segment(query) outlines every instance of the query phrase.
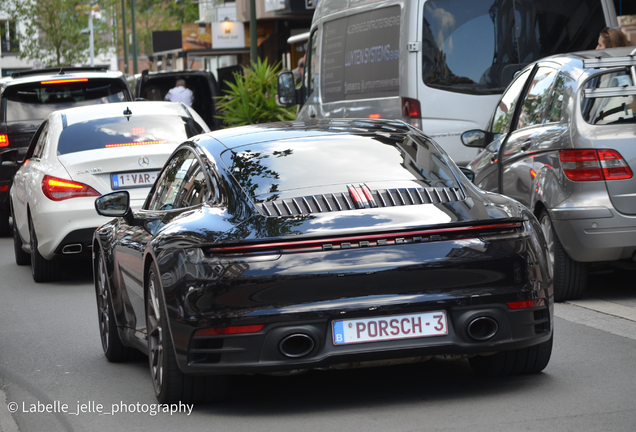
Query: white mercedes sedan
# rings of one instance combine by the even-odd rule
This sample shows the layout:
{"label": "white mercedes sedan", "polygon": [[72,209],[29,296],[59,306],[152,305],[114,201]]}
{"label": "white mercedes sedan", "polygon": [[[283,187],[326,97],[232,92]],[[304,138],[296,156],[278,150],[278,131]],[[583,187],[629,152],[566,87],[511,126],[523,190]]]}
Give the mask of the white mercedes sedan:
{"label": "white mercedes sedan", "polygon": [[31,264],[33,278],[37,283],[59,279],[61,275],[60,263],[69,258],[90,257],[92,233],[105,221],[95,211],[94,202],[96,197],[112,191],[129,190],[132,207],[141,207],[159,171],[175,148],[190,137],[210,130],[200,116],[192,109],[180,103],[140,101],[108,104],[67,109],[54,112],[47,116],[38,129],[16,174],[10,191],[15,257],[17,265]]}

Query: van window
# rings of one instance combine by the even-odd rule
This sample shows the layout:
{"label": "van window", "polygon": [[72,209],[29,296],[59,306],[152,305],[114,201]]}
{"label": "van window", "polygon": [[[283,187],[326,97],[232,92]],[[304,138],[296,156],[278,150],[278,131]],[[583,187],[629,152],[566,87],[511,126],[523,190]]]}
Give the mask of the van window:
{"label": "van window", "polygon": [[309,56],[305,60],[305,73],[303,78],[305,81],[304,85],[307,90],[307,95],[305,99],[306,101],[312,94],[319,75],[318,68],[318,55],[317,50],[319,33],[316,29],[312,34],[310,40]]}
{"label": "van window", "polygon": [[328,22],[324,25],[322,39],[321,95],[324,103],[345,100],[395,96],[399,95],[399,42],[401,19],[401,9],[398,5],[353,15]]}
{"label": "van window", "polygon": [[428,0],[424,7],[423,44],[423,81],[429,86],[457,92],[476,94],[488,94],[501,93],[517,71],[530,62],[554,54],[595,48],[599,32],[606,26],[600,0],[517,0],[508,2],[488,0]]}

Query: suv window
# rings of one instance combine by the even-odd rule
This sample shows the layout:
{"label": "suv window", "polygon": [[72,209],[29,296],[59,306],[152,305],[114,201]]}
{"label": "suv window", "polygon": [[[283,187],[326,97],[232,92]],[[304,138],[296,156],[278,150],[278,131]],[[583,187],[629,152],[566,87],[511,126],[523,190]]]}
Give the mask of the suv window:
{"label": "suv window", "polygon": [[197,134],[201,131],[197,124],[188,118],[171,115],[153,115],[137,116],[133,115],[82,122],[67,126],[60,135],[58,146],[58,153],[63,154],[103,148],[112,148],[125,146],[173,143],[180,143]]}
{"label": "suv window", "polygon": [[515,80],[506,91],[503,95],[495,111],[492,121],[491,133],[495,134],[506,134],[510,129],[510,125],[517,101],[529,75],[532,70],[526,70],[519,76]]}
{"label": "suv window", "polygon": [[34,83],[10,86],[5,90],[3,97],[6,101],[6,122],[14,122],[28,120],[37,120],[44,119],[49,113],[61,109],[78,106],[115,102],[123,102],[127,100],[128,90],[122,81],[110,79],[92,79],[84,81],[48,84],[44,81]]}
{"label": "suv window", "polygon": [[549,67],[539,67],[532,80],[527,94],[525,95],[518,123],[517,128],[523,128],[542,123],[542,116],[551,100],[551,91],[557,76],[557,70]]}
{"label": "suv window", "polygon": [[424,5],[423,39],[423,79],[425,84],[446,90],[468,93],[498,93],[507,86],[516,71],[524,65],[549,55],[595,48],[599,33],[605,25],[601,1],[595,0],[518,0],[506,2],[494,2],[490,0],[428,0]]}
{"label": "suv window", "polygon": [[[636,123],[636,96],[632,95],[623,97],[583,98],[582,103],[582,114],[586,122],[590,124],[599,125],[622,123]],[[586,83],[586,89],[632,86],[633,85],[631,77],[626,71],[619,71],[595,76]]]}

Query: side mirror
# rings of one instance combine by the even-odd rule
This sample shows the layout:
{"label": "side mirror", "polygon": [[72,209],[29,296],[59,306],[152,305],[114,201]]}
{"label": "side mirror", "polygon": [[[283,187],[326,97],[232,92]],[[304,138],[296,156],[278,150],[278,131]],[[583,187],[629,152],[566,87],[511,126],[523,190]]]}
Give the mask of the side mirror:
{"label": "side mirror", "polygon": [[131,223],[132,215],[132,211],[130,208],[130,196],[128,191],[119,191],[106,194],[101,196],[95,200],[95,207],[98,214],[107,217],[125,217],[128,222]]}
{"label": "side mirror", "polygon": [[298,104],[298,100],[294,77],[292,72],[286,71],[278,74],[277,81],[277,101],[278,105],[283,106],[290,106]]}
{"label": "side mirror", "polygon": [[475,176],[475,172],[472,170],[466,167],[459,167],[462,172],[465,176],[467,178],[472,182],[474,182]]}
{"label": "side mirror", "polygon": [[484,148],[487,144],[486,139],[486,132],[479,130],[469,130],[471,131],[464,132],[461,136],[461,140],[463,144],[468,147],[480,148]]}

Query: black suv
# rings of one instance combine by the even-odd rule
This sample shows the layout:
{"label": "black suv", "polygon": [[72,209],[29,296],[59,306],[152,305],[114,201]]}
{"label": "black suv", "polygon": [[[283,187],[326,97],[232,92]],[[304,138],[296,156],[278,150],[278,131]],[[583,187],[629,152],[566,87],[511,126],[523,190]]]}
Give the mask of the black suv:
{"label": "black suv", "polygon": [[15,173],[19,167],[33,135],[44,118],[51,112],[68,107],[116,102],[132,101],[133,97],[129,86],[123,74],[118,71],[110,71],[101,67],[63,67],[58,68],[31,70],[13,73],[10,77],[0,80],[0,236],[9,235],[9,218],[10,214],[9,191]]}
{"label": "black suv", "polygon": [[216,99],[220,94],[219,88],[215,77],[211,72],[199,70],[165,71],[157,72],[151,72],[144,70],[141,75],[136,81],[135,88],[135,97],[142,100],[164,101],[165,97],[169,90],[175,87],[177,79],[185,79],[186,87],[193,91],[194,98],[192,107],[203,119],[212,130],[219,129],[220,123],[216,115]]}

